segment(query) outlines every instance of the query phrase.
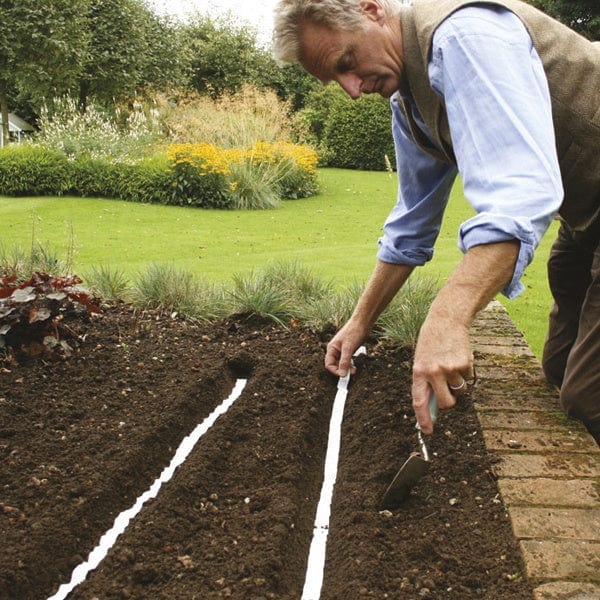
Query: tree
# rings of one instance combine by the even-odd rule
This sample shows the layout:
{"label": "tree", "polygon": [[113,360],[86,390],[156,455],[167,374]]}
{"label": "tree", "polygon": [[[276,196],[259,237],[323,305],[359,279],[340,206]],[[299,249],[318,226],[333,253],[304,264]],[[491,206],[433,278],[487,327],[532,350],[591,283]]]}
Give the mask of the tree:
{"label": "tree", "polygon": [[188,25],[186,33],[191,60],[191,86],[201,93],[206,93],[216,98],[224,94],[233,94],[240,91],[244,82],[260,86],[261,72],[268,51],[258,46],[256,30],[248,25],[240,25],[235,22],[232,15],[222,16],[214,20],[208,16],[196,15]]}
{"label": "tree", "polygon": [[598,0],[528,0],[534,5],[553,17],[562,22],[583,35],[592,40],[600,40],[600,8]]}
{"label": "tree", "polygon": [[64,93],[74,82],[84,62],[89,39],[85,20],[90,0],[0,0],[1,27],[0,32],[0,106],[2,117],[4,140],[8,142],[8,94],[27,94],[40,104],[43,98]]}
{"label": "tree", "polygon": [[91,35],[87,62],[81,72],[78,85],[80,110],[85,110],[89,96],[93,95],[101,102],[108,103],[127,96],[135,91],[141,80],[149,50],[149,41],[146,34],[149,16],[149,10],[142,0],[90,0],[87,14],[89,31]]}
{"label": "tree", "polygon": [[189,85],[190,73],[190,64],[191,58],[185,40],[185,27],[168,16],[159,16],[149,12],[146,16],[146,21],[144,26],[147,43],[147,50],[144,57],[139,85],[152,88],[178,87],[185,87]]}

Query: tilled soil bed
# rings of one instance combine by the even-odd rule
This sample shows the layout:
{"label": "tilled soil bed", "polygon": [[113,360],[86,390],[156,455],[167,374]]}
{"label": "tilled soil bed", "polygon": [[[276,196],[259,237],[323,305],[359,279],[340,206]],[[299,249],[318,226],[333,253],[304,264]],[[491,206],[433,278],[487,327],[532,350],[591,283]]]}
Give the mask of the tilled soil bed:
{"label": "tilled soil bed", "polygon": [[[70,599],[138,598],[153,599],[299,599],[302,594],[316,508],[321,488],[329,424],[338,381],[322,369],[326,334],[239,317],[213,325],[196,325],[164,315],[139,314],[124,306],[109,310],[91,322],[71,324],[84,338],[74,356],[63,362],[32,361],[4,366],[0,379],[0,599],[43,600],[53,595],[87,556],[120,512],[131,507],[167,466],[180,442],[229,395],[238,377],[249,380],[239,399],[207,432],[155,499],[149,500],[97,569],[69,595]],[[341,452],[330,521],[322,599],[397,598],[517,599],[533,597],[500,495],[469,396],[461,398],[458,409],[440,415],[435,434],[428,441],[433,460],[430,472],[398,510],[381,512],[379,503],[384,490],[417,443],[410,400],[410,351],[372,339],[350,384],[342,430]]]}

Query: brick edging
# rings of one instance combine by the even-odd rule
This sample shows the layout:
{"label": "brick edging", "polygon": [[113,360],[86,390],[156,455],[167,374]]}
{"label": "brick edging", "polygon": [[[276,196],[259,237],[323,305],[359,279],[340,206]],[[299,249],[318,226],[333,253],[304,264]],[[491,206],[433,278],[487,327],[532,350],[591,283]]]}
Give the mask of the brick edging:
{"label": "brick edging", "polygon": [[495,301],[479,314],[473,325],[471,337],[478,379],[472,393],[487,448],[498,460],[495,469],[502,498],[508,510],[514,533],[520,544],[527,575],[535,585],[534,600],[555,600],[559,599],[600,600],[600,448],[579,422],[567,418],[561,409],[557,389],[545,382],[540,364],[500,303]]}

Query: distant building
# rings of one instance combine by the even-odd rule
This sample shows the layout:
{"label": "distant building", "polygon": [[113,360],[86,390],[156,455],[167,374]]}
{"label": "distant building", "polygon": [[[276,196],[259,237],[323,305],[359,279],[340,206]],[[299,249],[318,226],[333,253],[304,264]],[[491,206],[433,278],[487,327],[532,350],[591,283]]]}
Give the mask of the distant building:
{"label": "distant building", "polygon": [[[21,142],[25,136],[34,132],[34,127],[13,113],[9,113],[8,120],[9,118],[9,131],[10,141]],[[0,147],[4,147],[4,136],[2,124],[3,124],[2,116],[0,113]]]}

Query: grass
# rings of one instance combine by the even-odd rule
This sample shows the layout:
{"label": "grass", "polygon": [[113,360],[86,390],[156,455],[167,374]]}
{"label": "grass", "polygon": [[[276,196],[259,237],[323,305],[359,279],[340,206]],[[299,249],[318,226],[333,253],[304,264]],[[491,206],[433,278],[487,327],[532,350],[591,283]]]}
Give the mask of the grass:
{"label": "grass", "polygon": [[[181,271],[188,271],[210,283],[227,282],[233,277],[247,277],[272,261],[288,261],[308,265],[317,276],[331,282],[336,289],[365,282],[373,267],[382,223],[395,201],[396,179],[385,172],[365,172],[327,169],[320,172],[321,194],[314,198],[283,202],[280,209],[269,211],[225,211],[137,204],[112,200],[73,198],[0,198],[1,246],[8,249],[14,246],[30,247],[33,240],[52,247],[70,257],[75,272],[84,277],[99,265],[106,265],[133,280],[151,264],[169,264]],[[517,300],[505,302],[511,316],[539,357],[541,352],[550,302],[545,273],[545,262],[553,236],[549,233],[544,239],[535,260],[523,279],[528,291]],[[455,243],[459,224],[473,213],[457,185],[453,191],[433,261],[418,272],[443,281],[462,256]]]}

